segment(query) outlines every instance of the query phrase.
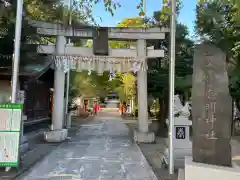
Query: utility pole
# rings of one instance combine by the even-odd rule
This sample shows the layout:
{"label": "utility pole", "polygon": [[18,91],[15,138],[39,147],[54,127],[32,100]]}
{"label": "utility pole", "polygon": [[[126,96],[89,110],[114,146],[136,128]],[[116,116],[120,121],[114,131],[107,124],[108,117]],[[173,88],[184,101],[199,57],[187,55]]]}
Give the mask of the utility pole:
{"label": "utility pole", "polygon": [[176,0],[171,0],[171,15],[170,34],[170,65],[169,70],[170,68],[169,75],[170,86],[169,99],[169,120],[170,124],[169,125],[169,174],[172,175],[174,174],[174,141],[173,143],[174,135],[174,104],[175,84],[175,45],[176,25]]}
{"label": "utility pole", "polygon": [[23,5],[23,0],[18,0],[17,3],[16,23],[15,26],[15,33],[14,50],[13,59],[12,80],[12,88],[11,101],[12,103],[16,103],[17,96],[18,78],[20,53],[21,34],[22,25],[22,21]]}
{"label": "utility pole", "polygon": [[[70,78],[70,64],[68,61],[68,68],[66,80],[66,90],[65,105],[65,117],[66,121],[64,122],[67,122],[66,124],[68,125],[69,122],[68,121],[68,108],[69,94]],[[68,21],[68,25],[71,26],[72,22],[72,0],[69,0],[69,10]],[[68,43],[69,46],[71,43],[71,39],[69,38],[67,43]]]}

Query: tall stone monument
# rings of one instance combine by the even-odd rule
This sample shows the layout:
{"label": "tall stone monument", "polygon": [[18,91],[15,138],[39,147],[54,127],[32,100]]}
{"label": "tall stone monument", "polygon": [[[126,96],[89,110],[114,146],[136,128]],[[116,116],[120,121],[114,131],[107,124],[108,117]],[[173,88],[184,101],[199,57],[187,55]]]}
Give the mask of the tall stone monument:
{"label": "tall stone monument", "polygon": [[196,47],[194,57],[193,76],[192,99],[193,134],[193,146],[192,150],[193,158],[193,162],[214,165],[232,167],[231,156],[231,147],[230,143],[231,135],[231,123],[232,103],[228,86],[228,77],[226,67],[226,56],[220,49],[208,44],[201,44]]}

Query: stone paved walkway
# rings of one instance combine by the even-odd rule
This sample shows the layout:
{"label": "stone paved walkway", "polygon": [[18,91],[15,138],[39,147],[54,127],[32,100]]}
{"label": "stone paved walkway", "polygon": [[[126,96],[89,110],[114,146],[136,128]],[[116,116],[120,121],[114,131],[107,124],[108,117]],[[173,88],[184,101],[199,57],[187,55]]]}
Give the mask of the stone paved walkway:
{"label": "stone paved walkway", "polygon": [[124,123],[117,121],[113,121],[108,118],[100,117],[97,119],[81,126],[74,138],[69,141],[64,143],[34,167],[28,174],[20,180],[99,180],[157,180],[157,179],[138,146],[132,141],[132,136],[128,127]]}

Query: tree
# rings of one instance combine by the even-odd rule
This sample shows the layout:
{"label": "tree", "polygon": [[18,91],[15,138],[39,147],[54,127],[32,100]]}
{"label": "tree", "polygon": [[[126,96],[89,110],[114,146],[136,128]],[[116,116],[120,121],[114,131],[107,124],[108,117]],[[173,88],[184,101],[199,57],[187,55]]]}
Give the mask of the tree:
{"label": "tree", "polygon": [[121,74],[118,75],[118,79],[119,79],[121,84],[117,87],[116,87],[115,91],[119,94],[119,96],[122,101],[126,101],[134,99],[136,95],[136,77],[130,72],[126,72],[128,73]]}
{"label": "tree", "polygon": [[239,55],[240,49],[240,41],[239,22],[240,18],[239,17],[239,1],[229,0],[215,0],[211,1],[200,1],[197,6],[196,32],[202,37],[203,41],[209,41],[213,44],[220,48],[224,52],[228,55],[226,60],[228,64],[228,74],[230,78],[230,88],[232,97],[238,101],[240,97],[239,91],[240,85],[240,53]]}
{"label": "tree", "polygon": [[197,6],[197,11],[196,28],[195,28],[197,33],[201,36],[204,41],[209,41],[213,44],[217,46],[224,51],[227,55],[227,61],[231,63],[234,54],[233,50],[235,46],[235,41],[238,34],[236,31],[234,22],[230,19],[232,19],[232,13],[231,13],[233,4],[227,4],[221,0],[220,1],[214,0],[210,2],[206,2],[203,4],[199,3]]}
{"label": "tree", "polygon": [[[220,0],[219,2],[224,5],[224,4],[227,5],[229,10],[231,11],[231,16],[230,20],[233,22],[239,27],[240,23],[240,2],[235,0]],[[199,3],[199,5],[203,5],[206,9],[208,6],[208,5],[212,3],[210,0],[200,0]],[[229,4],[231,6],[228,6]]]}
{"label": "tree", "polygon": [[[177,22],[176,29],[176,65],[175,69],[176,73],[176,78],[185,81],[192,78],[187,77],[192,75],[193,51],[194,45],[192,40],[188,38],[189,32],[186,26]],[[168,91],[168,71],[169,61],[170,35],[166,33],[166,39],[159,41],[159,40],[150,42],[158,49],[164,49],[165,53],[165,58],[159,59],[149,61],[149,67],[150,71],[148,79],[153,79],[149,83],[149,87],[156,87],[153,89],[149,89],[149,92],[153,94],[157,97],[162,97],[161,93],[162,93],[161,89],[166,89],[163,91]],[[165,26],[169,23],[169,17],[171,16],[165,14],[166,8],[164,5],[165,10],[154,12],[153,19],[152,17],[151,22],[152,26],[159,27]],[[181,91],[185,89],[189,89],[189,85],[184,87],[181,82],[176,84],[176,89]],[[181,7],[181,3],[182,2],[178,1],[177,6],[177,15]],[[154,91],[160,88],[160,91],[156,92]],[[168,18],[163,18],[163,15],[167,16]],[[187,85],[192,83],[187,81]],[[154,79],[159,80],[154,82]]]}
{"label": "tree", "polygon": [[[41,20],[53,22],[57,22],[66,23],[67,16],[70,12],[67,7],[57,1],[49,1],[39,0],[41,1],[33,0],[24,1],[24,4],[23,11],[24,9],[22,26],[21,47],[21,58],[20,63],[24,64],[34,60],[34,59],[38,58],[37,52],[37,47],[33,45],[28,44],[37,44],[42,42],[55,41],[55,39],[51,38],[42,38],[36,34],[36,29],[28,24],[29,19],[37,20]],[[0,2],[0,17],[1,15],[0,24],[1,35],[0,40],[0,54],[2,55],[0,58],[5,61],[1,61],[1,66],[11,66],[12,62],[11,61],[11,57],[13,53],[15,25],[16,11],[16,1],[5,0]],[[80,23],[85,22],[82,15],[77,11],[71,11],[72,15],[72,19],[74,23]]]}
{"label": "tree", "polygon": [[120,81],[116,78],[111,81],[109,81],[109,73],[104,71],[103,75],[99,75],[95,72],[93,71],[89,76],[88,71],[84,71],[82,72],[71,72],[71,78],[70,83],[71,81],[70,88],[70,94],[81,97],[93,98],[97,97],[102,98],[106,97],[107,94],[113,91],[120,85]]}
{"label": "tree", "polygon": [[[178,23],[177,25],[176,44],[176,71],[177,79],[181,82],[176,84],[177,86],[176,88],[184,93],[185,91],[189,91],[191,87],[192,63],[193,57],[192,59],[193,49],[193,43],[188,37],[188,30],[186,26]],[[168,101],[168,83],[169,85],[168,76],[168,58],[166,57],[161,61],[165,62],[165,65],[161,66],[160,59],[150,59],[148,62],[149,69],[148,74],[148,92],[155,97],[161,99],[161,101]],[[144,27],[144,22],[146,26],[151,27],[159,27],[166,26],[169,22],[169,15],[167,20],[161,19],[162,16],[159,14],[163,13],[159,11],[160,12],[155,12],[153,18],[148,18],[144,20],[140,18],[126,18],[116,26],[123,27]],[[150,41],[146,43],[150,46],[153,45],[158,49],[164,49],[167,55],[168,54],[169,40],[169,36],[164,40]],[[113,41],[109,44],[113,48],[128,48],[131,46],[136,46],[135,42],[123,42]],[[180,7],[180,3],[178,3],[178,11]],[[166,109],[165,114],[167,114],[167,107]]]}
{"label": "tree", "polygon": [[[118,78],[122,84],[116,88],[116,90],[118,93],[121,99],[125,101],[132,100],[134,100],[135,102],[136,96],[136,76],[130,72],[129,72],[119,75]],[[123,19],[120,23],[117,24],[117,27],[141,27],[148,26],[148,23],[144,22],[144,21],[142,18],[138,17],[134,17],[132,18],[127,18]],[[113,48],[125,48],[136,47],[136,42],[124,41],[110,41],[110,47]]]}
{"label": "tree", "polygon": [[[92,15],[92,9],[94,4],[103,2],[106,9],[112,16],[114,12],[120,5],[117,1],[115,2],[110,0],[104,1],[96,0],[98,1],[92,0],[86,1],[82,0],[78,1],[74,0],[70,11],[64,2],[56,0],[49,1],[47,0],[25,0],[23,8],[23,19],[21,44],[22,44],[20,53],[21,55],[21,59],[28,60],[30,61],[36,59],[36,46],[28,46],[28,44],[33,43],[35,44],[43,42],[55,42],[55,39],[43,37],[41,39],[36,33],[36,29],[28,25],[28,19],[48,21],[49,22],[55,22],[67,24],[70,16],[72,20],[72,26],[81,25],[89,23],[96,22]],[[15,25],[16,9],[17,5],[17,1],[9,0],[0,0],[0,35],[1,33],[0,42],[0,49],[1,59],[7,60],[9,61],[4,61],[4,66],[11,66],[11,58],[13,51],[13,44]],[[81,45],[83,41],[73,38],[71,39],[75,45]],[[21,60],[20,63],[24,63]]]}
{"label": "tree", "polygon": [[[116,91],[119,95],[121,100],[123,101],[123,100],[127,101],[129,99],[135,99],[136,89],[136,77],[131,73],[122,73],[124,74],[117,73],[115,78],[114,81],[107,82],[105,85],[106,87],[111,86],[111,87],[108,92],[112,91]],[[126,18],[118,24],[117,23],[117,27],[135,27],[144,26],[144,23],[142,19],[138,17],[134,17],[136,18]],[[132,46],[136,46],[136,43],[134,42],[118,41],[110,41],[109,44],[110,47],[114,49],[115,48],[129,48]],[[85,47],[92,47],[92,40],[88,40],[86,44],[85,43]],[[105,81],[100,80],[103,82]]]}
{"label": "tree", "polygon": [[[148,61],[148,65],[149,69],[148,74],[148,92],[154,97],[159,99],[160,105],[160,112],[158,118],[159,118],[160,128],[159,130],[161,131],[166,118],[168,114],[169,94],[169,62],[170,34],[166,34],[166,39],[162,40],[151,41],[150,43],[157,49],[164,49],[165,53],[165,57],[163,58],[152,59]],[[191,82],[192,71],[193,55],[193,51],[194,45],[192,40],[188,38],[188,34],[189,34],[188,30],[186,26],[177,22],[176,29],[176,63],[175,68],[176,74],[175,85],[175,89],[177,93],[181,93],[187,100],[188,96],[187,95],[191,87],[192,81]],[[152,26],[156,27],[160,27],[169,26],[170,16],[165,13],[166,9],[164,10],[155,12],[151,21]],[[181,5],[179,1],[177,8],[177,12],[178,14],[180,9]]]}

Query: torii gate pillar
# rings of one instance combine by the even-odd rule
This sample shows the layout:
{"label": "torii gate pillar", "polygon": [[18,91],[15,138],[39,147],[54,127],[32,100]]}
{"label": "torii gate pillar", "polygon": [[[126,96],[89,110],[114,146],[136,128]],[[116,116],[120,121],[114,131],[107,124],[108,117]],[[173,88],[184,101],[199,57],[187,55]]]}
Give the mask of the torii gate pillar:
{"label": "torii gate pillar", "polygon": [[[55,69],[54,76],[54,94],[52,118],[52,127],[51,131],[46,132],[44,137],[47,142],[59,142],[65,140],[67,137],[67,129],[63,129],[64,115],[64,101],[65,81],[65,72],[62,70],[56,67]],[[66,40],[64,36],[57,36],[56,46],[55,48],[55,52],[60,55],[63,55],[65,50]]]}
{"label": "torii gate pillar", "polygon": [[[134,140],[140,143],[150,143],[154,142],[155,138],[155,134],[153,132],[149,132],[148,123],[148,106],[147,79],[147,69],[143,70],[139,70],[137,76],[138,97],[138,130],[134,132]],[[146,40],[142,39],[138,39],[140,40],[137,40],[137,58],[142,58],[141,60],[145,63],[147,63],[147,51]]]}

